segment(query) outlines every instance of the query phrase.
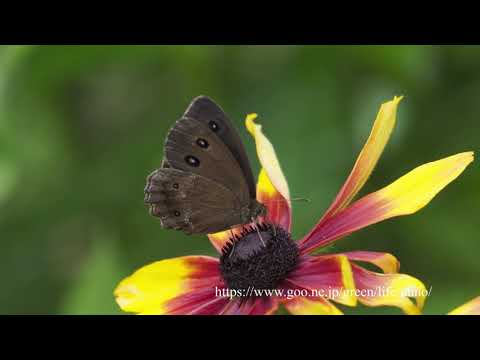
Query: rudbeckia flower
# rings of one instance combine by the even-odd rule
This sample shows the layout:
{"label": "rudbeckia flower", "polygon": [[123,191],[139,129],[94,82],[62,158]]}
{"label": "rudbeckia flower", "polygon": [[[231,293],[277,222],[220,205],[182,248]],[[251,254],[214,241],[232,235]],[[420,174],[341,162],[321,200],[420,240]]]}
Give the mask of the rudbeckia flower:
{"label": "rudbeckia flower", "polygon": [[[411,276],[399,273],[399,262],[392,254],[366,251],[354,251],[337,254],[312,255],[312,252],[367,226],[397,216],[411,214],[422,208],[439,192],[459,175],[473,159],[473,152],[465,152],[420,166],[382,189],[352,202],[372,172],[389,138],[395,123],[397,107],[402,97],[396,97],[381,106],[368,139],[357,159],[352,171],[331,205],[313,229],[297,242],[291,238],[292,213],[289,189],[272,145],[262,131],[261,126],[255,123],[256,114],[247,115],[246,127],[255,140],[257,153],[262,167],[257,184],[257,200],[267,207],[267,215],[258,222],[207,236],[219,254],[219,258],[204,256],[188,256],[158,261],[143,267],[119,283],[114,293],[117,302],[123,311],[143,314],[273,314],[282,303],[292,314],[342,314],[334,303],[353,306],[359,302],[368,306],[396,306],[408,314],[419,314],[424,304],[426,289],[422,282]],[[372,264],[382,271],[375,272],[362,267],[361,263]]]}

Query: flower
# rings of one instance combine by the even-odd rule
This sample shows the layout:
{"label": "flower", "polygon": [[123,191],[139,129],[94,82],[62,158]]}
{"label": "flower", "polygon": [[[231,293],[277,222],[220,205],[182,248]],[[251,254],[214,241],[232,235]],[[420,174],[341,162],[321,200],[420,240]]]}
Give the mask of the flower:
{"label": "flower", "polygon": [[[414,213],[423,207],[450,182],[460,175],[473,158],[473,152],[465,152],[420,166],[379,191],[370,194],[352,203],[353,199],[365,183],[372,172],[389,138],[395,124],[397,107],[402,97],[396,97],[381,106],[368,139],[357,159],[352,171],[330,207],[312,230],[299,241],[293,241],[290,236],[292,219],[289,189],[272,145],[262,131],[261,126],[255,123],[256,114],[249,114],[246,119],[246,127],[255,140],[257,153],[262,167],[257,184],[257,200],[265,205],[268,211],[258,224],[250,224],[207,236],[220,255],[219,259],[206,256],[187,256],[158,261],[143,267],[120,282],[114,292],[118,304],[124,311],[142,314],[273,314],[282,303],[292,314],[342,314],[333,302],[349,306],[357,306],[357,301],[368,306],[396,306],[408,314],[420,314],[425,298],[426,289],[422,282],[411,276],[398,273],[400,263],[392,254],[367,251],[354,251],[337,254],[311,255],[314,251],[367,226],[392,217]],[[374,272],[363,267],[358,263],[371,263],[383,272]],[[235,291],[234,297],[231,293],[225,294],[225,289]]]}
{"label": "flower", "polygon": [[448,315],[480,315],[480,296],[477,297],[462,305],[449,312]]}

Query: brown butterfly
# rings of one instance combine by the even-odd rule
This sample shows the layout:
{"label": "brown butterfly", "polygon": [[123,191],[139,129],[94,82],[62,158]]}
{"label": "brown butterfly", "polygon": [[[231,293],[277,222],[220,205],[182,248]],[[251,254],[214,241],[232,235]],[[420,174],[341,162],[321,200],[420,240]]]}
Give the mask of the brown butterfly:
{"label": "brown butterfly", "polygon": [[161,167],[148,176],[145,191],[145,202],[150,206],[150,214],[159,218],[163,228],[181,230],[188,234],[203,234],[219,232],[240,224],[246,224],[266,213],[266,208],[256,200],[256,188],[251,168],[241,139],[230,120],[221,108],[207,96],[199,96],[193,100],[182,117],[178,120],[168,133],[164,148],[164,158]]}

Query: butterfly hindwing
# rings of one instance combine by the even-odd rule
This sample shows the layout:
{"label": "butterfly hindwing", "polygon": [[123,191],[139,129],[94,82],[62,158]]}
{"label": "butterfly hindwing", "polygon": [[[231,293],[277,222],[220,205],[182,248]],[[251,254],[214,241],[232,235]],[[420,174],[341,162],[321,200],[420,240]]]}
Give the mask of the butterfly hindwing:
{"label": "butterfly hindwing", "polygon": [[162,168],[154,171],[147,179],[147,185],[145,189],[145,202],[150,205],[150,214],[159,218],[163,227],[183,231],[188,234],[214,233],[224,229],[225,223],[229,222],[241,223],[241,205],[233,192],[216,182],[199,175],[170,168]]}

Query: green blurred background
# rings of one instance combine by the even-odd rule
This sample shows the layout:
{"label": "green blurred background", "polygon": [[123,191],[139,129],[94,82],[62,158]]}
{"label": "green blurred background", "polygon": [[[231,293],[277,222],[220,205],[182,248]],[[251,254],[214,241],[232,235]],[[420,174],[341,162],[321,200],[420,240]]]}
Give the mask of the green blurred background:
{"label": "green blurred background", "polygon": [[[311,198],[311,203],[295,202],[293,236],[298,239],[314,225],[342,185],[367,137],[380,104],[397,95],[406,95],[399,109],[397,127],[375,171],[361,194],[381,188],[420,164],[467,150],[477,150],[479,143],[480,85],[480,47],[464,46],[38,46],[0,46],[0,314],[119,314],[112,292],[118,281],[143,265],[159,259],[190,254],[216,255],[205,236],[186,236],[179,232],[162,230],[157,220],[149,216],[142,199],[146,176],[160,164],[165,133],[185,109],[191,99],[200,94],[210,95],[225,109],[239,129],[256,173],[259,169],[253,144],[242,124],[246,112],[257,112],[265,132],[274,143],[293,196]],[[331,251],[356,250],[389,251],[401,259],[402,271],[419,278],[433,291],[425,306],[426,314],[442,314],[480,294],[479,227],[480,173],[475,162],[421,212],[374,225],[336,243]],[[395,308],[340,307],[348,314],[402,314]]]}

